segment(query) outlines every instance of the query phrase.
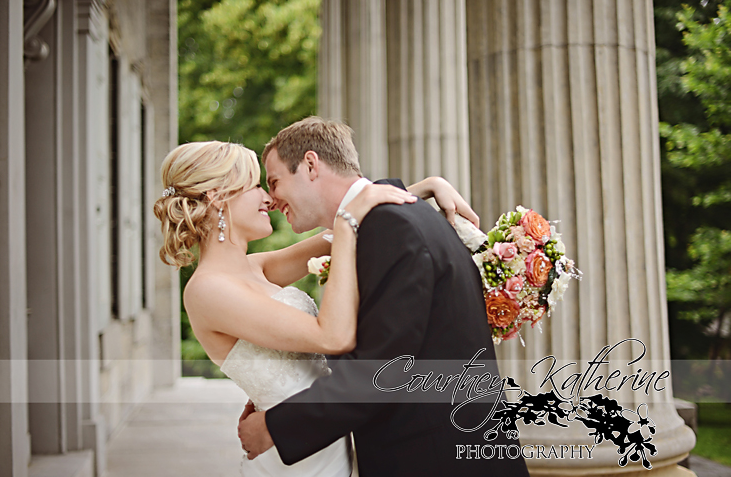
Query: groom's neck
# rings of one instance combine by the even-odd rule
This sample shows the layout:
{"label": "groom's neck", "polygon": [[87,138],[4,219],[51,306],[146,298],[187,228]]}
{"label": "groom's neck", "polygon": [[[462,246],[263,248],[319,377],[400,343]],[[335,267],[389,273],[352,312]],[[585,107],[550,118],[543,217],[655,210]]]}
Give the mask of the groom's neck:
{"label": "groom's neck", "polygon": [[327,185],[325,188],[323,206],[324,204],[324,211],[321,226],[328,228],[332,228],[336,213],[343,199],[350,188],[360,177],[356,175],[344,176],[338,175],[333,173],[327,180]]}

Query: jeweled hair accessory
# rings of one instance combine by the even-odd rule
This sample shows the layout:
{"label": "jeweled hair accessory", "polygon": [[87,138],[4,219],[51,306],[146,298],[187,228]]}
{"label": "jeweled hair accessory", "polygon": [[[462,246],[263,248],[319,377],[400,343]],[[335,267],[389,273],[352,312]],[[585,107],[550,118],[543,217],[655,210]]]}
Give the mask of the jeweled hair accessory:
{"label": "jeweled hair accessory", "polygon": [[163,191],[162,196],[163,197],[173,196],[175,194],[175,190],[174,187],[170,186]]}

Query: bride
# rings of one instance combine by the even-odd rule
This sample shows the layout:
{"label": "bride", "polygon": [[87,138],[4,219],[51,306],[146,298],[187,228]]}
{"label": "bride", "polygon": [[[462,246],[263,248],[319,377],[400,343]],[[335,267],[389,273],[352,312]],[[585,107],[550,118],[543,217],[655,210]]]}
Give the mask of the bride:
{"label": "bride", "polygon": [[[323,238],[324,232],[281,250],[246,255],[248,243],[272,234],[269,214],[273,199],[260,185],[260,168],[254,152],[238,144],[211,141],[184,144],[173,150],[162,163],[163,196],[154,205],[155,216],[162,222],[163,244],[159,255],[166,264],[178,267],[189,265],[195,260],[190,248],[199,244],[200,262],[184,290],[184,301],[193,331],[211,360],[246,392],[256,410],[265,410],[308,387],[319,377],[329,372],[323,354],[344,354],[355,347],[358,298],[355,255],[356,237],[347,221],[339,220],[334,224],[332,244]],[[255,460],[243,459],[241,472],[248,476],[284,475],[334,477],[349,476],[352,470],[349,438],[343,437],[321,451],[291,466],[283,464],[274,446]],[[409,187],[409,192],[389,185],[368,185],[345,209],[360,223],[372,208],[383,203],[402,204],[417,201],[415,194],[425,198],[434,196],[442,208],[457,212],[476,222],[477,217],[458,193],[442,178],[430,178]],[[330,275],[319,313],[313,300],[305,293],[289,285],[307,275],[307,259],[328,254],[332,256]]]}

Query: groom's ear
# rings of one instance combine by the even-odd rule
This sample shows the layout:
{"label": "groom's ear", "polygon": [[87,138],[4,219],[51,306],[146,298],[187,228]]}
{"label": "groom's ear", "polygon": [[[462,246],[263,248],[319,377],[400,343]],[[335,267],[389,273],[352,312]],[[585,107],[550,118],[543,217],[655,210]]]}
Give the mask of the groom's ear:
{"label": "groom's ear", "polygon": [[318,156],[316,152],[309,150],[305,154],[302,164],[305,168],[306,173],[311,180],[313,180],[319,176],[320,172],[321,163]]}

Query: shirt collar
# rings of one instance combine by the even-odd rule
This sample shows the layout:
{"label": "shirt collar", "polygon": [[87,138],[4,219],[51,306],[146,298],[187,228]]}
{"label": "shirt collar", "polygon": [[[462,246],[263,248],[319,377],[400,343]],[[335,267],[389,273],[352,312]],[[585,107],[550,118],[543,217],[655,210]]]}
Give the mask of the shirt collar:
{"label": "shirt collar", "polygon": [[368,179],[362,177],[352,184],[342,200],[339,206],[338,210],[346,207],[365,187],[367,185],[373,183]]}
{"label": "shirt collar", "polygon": [[373,183],[369,179],[362,177],[354,182],[346,193],[341,202],[339,206],[338,210],[345,208],[365,187],[367,185]]}

